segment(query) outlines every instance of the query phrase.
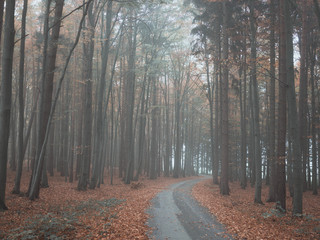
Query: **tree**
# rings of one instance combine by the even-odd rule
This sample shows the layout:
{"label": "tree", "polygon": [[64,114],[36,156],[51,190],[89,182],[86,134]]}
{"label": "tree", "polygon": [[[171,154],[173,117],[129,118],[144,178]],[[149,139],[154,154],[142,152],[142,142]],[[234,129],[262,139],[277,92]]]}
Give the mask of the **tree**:
{"label": "tree", "polygon": [[134,108],[135,98],[135,92],[136,76],[135,72],[137,40],[137,29],[138,31],[137,25],[136,14],[133,9],[129,9],[129,14],[128,39],[128,68],[126,74],[126,97],[125,105],[126,103],[126,114],[125,127],[124,131],[126,141],[124,146],[121,147],[124,149],[125,155],[125,160],[126,168],[125,183],[129,185],[133,177],[134,167],[134,146],[133,123]]}
{"label": "tree", "polygon": [[[302,192],[303,188],[302,183],[302,156],[303,151],[301,151],[301,136],[300,131],[302,130],[298,123],[298,117],[296,99],[295,85],[294,76],[294,67],[293,60],[294,56],[293,49],[293,33],[289,7],[287,6],[285,18],[287,30],[287,41],[286,62],[287,66],[288,100],[288,115],[289,135],[292,139],[293,155],[293,162],[292,166],[293,172],[293,215],[302,215]],[[306,12],[303,13],[303,18],[306,18]],[[306,22],[303,22],[303,27],[306,28]],[[301,55],[301,60],[306,56]],[[304,81],[307,79],[301,79],[299,82]],[[304,60],[300,63],[305,64]],[[304,67],[300,67],[305,71]],[[304,72],[304,78],[306,75]],[[305,1],[305,6],[307,3]],[[302,20],[306,21],[306,19]],[[301,110],[299,107],[299,111]]]}
{"label": "tree", "polygon": [[215,125],[214,148],[214,158],[213,175],[213,179],[215,184],[219,184],[218,180],[219,164],[220,155],[219,152],[219,148],[221,141],[219,137],[219,122],[220,114],[221,114],[219,110],[219,91],[221,84],[219,86],[219,81],[221,82],[221,77],[220,79],[221,73],[221,19],[221,10],[222,8],[221,3],[218,3],[217,10],[217,16],[215,22],[215,36],[214,41],[215,45],[214,58],[215,59],[214,63],[214,67],[215,75],[214,73],[215,83]]}
{"label": "tree", "polygon": [[[240,184],[243,190],[244,189],[245,189],[247,185],[247,150],[247,122],[246,118],[247,112],[247,39],[246,34],[248,34],[244,32],[243,35],[244,39],[243,40],[243,46],[241,50],[242,60],[242,62],[239,70],[239,74],[240,80],[239,87],[240,94],[239,92],[240,108],[240,115],[241,135],[241,163]],[[242,74],[243,76],[243,81],[241,78]]]}
{"label": "tree", "polygon": [[2,67],[0,97],[0,211],[7,210],[7,207],[5,203],[6,179],[7,175],[8,149],[8,143],[10,128],[10,115],[11,107],[12,85],[12,68],[13,62],[14,40],[15,33],[14,24],[15,0],[6,2],[5,12],[6,11],[5,19],[4,34],[4,38],[2,60]]}
{"label": "tree", "polygon": [[228,40],[228,31],[229,7],[230,7],[227,3],[223,2],[223,15],[222,38],[222,57],[223,61],[222,66],[222,73],[221,90],[222,88],[221,97],[222,100],[221,105],[221,120],[222,118],[221,127],[222,132],[221,141],[221,171],[220,190],[221,195],[229,195],[229,185],[228,181],[229,181],[228,175],[229,149],[229,112],[228,95],[229,81],[228,74],[229,76],[228,61],[228,53],[229,49]]}
{"label": "tree", "polygon": [[92,142],[92,93],[92,71],[94,48],[94,37],[95,29],[97,21],[96,22],[99,7],[92,2],[88,6],[88,16],[84,26],[85,30],[83,35],[84,39],[83,44],[83,56],[84,56],[82,64],[82,78],[85,83],[83,93],[84,91],[83,106],[83,126],[82,141],[81,151],[83,152],[81,159],[80,166],[79,179],[77,189],[80,190],[86,190],[89,178],[91,158]]}
{"label": "tree", "polygon": [[16,194],[20,194],[20,183],[21,179],[22,171],[24,156],[25,151],[24,150],[23,134],[24,126],[24,93],[23,89],[24,89],[23,85],[24,79],[24,74],[25,52],[25,46],[26,24],[26,19],[28,3],[28,0],[24,0],[22,18],[21,35],[20,52],[19,75],[19,115],[18,148],[18,166],[15,180],[15,184],[14,188],[12,192]]}
{"label": "tree", "polygon": [[269,134],[270,132],[269,141],[269,152],[270,156],[271,174],[271,184],[270,182],[268,201],[273,203],[275,200],[276,177],[276,171],[275,138],[275,77],[276,79],[275,72],[275,20],[276,16],[275,11],[275,0],[271,0],[270,7],[270,22],[271,20],[270,29],[270,123]]}
{"label": "tree", "polygon": [[151,144],[151,157],[150,162],[151,160],[150,173],[150,179],[155,179],[157,178],[156,171],[156,162],[158,154],[158,128],[159,128],[158,124],[159,114],[159,110],[157,104],[157,83],[155,78],[152,79],[153,85],[153,94],[152,92],[153,98],[152,115]]}
{"label": "tree", "polygon": [[258,88],[256,70],[257,51],[256,50],[257,46],[256,45],[256,32],[254,8],[254,1],[252,0],[249,2],[250,16],[250,27],[251,35],[250,39],[251,45],[251,81],[253,94],[251,99],[253,108],[253,120],[252,118],[254,133],[254,142],[255,150],[254,148],[255,171],[256,174],[255,179],[255,197],[254,201],[257,203],[262,203],[261,198],[262,179],[261,172],[261,155],[260,132],[260,125],[259,110],[260,106],[259,105]]}
{"label": "tree", "polygon": [[305,191],[307,187],[306,178],[306,166],[308,159],[308,143],[307,124],[307,120],[308,106],[307,102],[308,98],[307,86],[308,82],[307,76],[307,68],[306,64],[307,54],[307,30],[308,32],[307,25],[307,16],[306,7],[307,3],[305,0],[304,3],[302,17],[302,25],[301,44],[301,48],[300,52],[301,56],[300,61],[300,69],[299,102],[299,128],[301,147],[301,152],[303,160],[303,180],[304,182],[303,187]]}
{"label": "tree", "polygon": [[280,9],[279,16],[280,23],[279,24],[280,39],[279,52],[279,85],[278,118],[278,139],[277,154],[278,152],[277,161],[277,184],[276,195],[277,207],[282,211],[286,210],[286,184],[285,166],[286,152],[285,148],[286,140],[286,121],[287,119],[286,114],[287,110],[286,105],[286,98],[287,90],[286,92],[287,84],[287,60],[286,56],[287,46],[287,37],[286,33],[287,29],[285,18],[286,18],[286,13],[288,6],[288,1],[286,0],[284,1],[280,1],[279,8]]}

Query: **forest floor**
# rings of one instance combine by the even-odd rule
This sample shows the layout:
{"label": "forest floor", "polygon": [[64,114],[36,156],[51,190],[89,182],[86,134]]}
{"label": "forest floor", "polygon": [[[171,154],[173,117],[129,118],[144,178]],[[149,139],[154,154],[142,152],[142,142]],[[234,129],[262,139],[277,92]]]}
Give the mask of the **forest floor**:
{"label": "forest floor", "polygon": [[[0,212],[0,239],[94,239],[148,239],[147,232],[151,229],[145,225],[148,215],[144,212],[150,205],[150,201],[159,192],[165,189],[172,184],[181,181],[182,179],[165,178],[161,177],[156,180],[150,180],[146,178],[141,178],[139,182],[134,182],[130,185],[126,185],[118,178],[114,178],[114,184],[110,185],[110,180],[106,178],[105,183],[98,189],[79,192],[77,189],[77,182],[72,183],[66,182],[64,177],[60,177],[59,173],[55,173],[54,177],[49,177],[49,188],[41,189],[40,198],[34,201],[31,201],[23,195],[14,195],[9,192],[13,189],[14,181],[14,173],[8,170],[6,203],[9,209],[8,211]],[[30,173],[24,173],[21,184],[22,193],[27,191]]]}
{"label": "forest floor", "polygon": [[320,239],[320,195],[314,196],[311,191],[304,192],[303,205],[303,217],[292,217],[292,200],[288,192],[287,201],[287,213],[283,214],[275,209],[275,203],[270,203],[266,202],[268,195],[268,187],[264,185],[262,191],[262,197],[263,205],[254,203],[254,188],[248,186],[245,190],[241,190],[239,182],[230,183],[230,189],[231,191],[229,196],[224,196],[220,195],[219,186],[213,184],[211,179],[198,183],[193,189],[192,194],[203,206],[209,209],[211,213],[215,215],[220,222],[225,225],[229,232],[237,239],[314,239]]}
{"label": "forest floor", "polygon": [[[71,183],[65,182],[65,178],[56,173],[54,177],[49,177],[49,188],[41,189],[39,200],[31,201],[23,195],[19,196],[10,193],[13,187],[15,173],[8,170],[6,202],[9,210],[4,212],[0,212],[0,239],[111,239],[148,239],[147,233],[151,230],[146,224],[148,217],[146,210],[150,206],[152,198],[172,184],[192,178],[175,179],[162,177],[155,180],[150,180],[145,177],[129,185],[124,184],[119,178],[114,178],[114,184],[110,186],[109,179],[105,178],[105,183],[98,189],[81,192],[77,191],[77,182]],[[282,215],[274,209],[275,203],[267,203],[260,205],[253,203],[254,189],[249,187],[245,190],[241,190],[238,183],[230,183],[231,196],[221,196],[218,186],[211,184],[211,180],[203,180],[193,188],[193,196],[213,213],[221,223],[225,225],[230,233],[238,239],[320,239],[320,196],[314,196],[309,192],[304,193],[304,214],[302,218],[291,218],[291,197],[287,198],[288,210],[287,215]],[[26,172],[23,174],[21,190],[25,192],[29,181],[30,173]],[[264,186],[262,200],[266,200],[268,188]]]}

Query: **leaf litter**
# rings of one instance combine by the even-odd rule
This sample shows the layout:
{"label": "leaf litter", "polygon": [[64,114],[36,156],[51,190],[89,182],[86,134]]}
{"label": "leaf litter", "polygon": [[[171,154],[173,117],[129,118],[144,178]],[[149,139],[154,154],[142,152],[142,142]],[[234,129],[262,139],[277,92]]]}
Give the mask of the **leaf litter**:
{"label": "leaf litter", "polygon": [[254,203],[254,188],[248,186],[245,190],[241,189],[239,182],[230,183],[231,192],[229,196],[221,196],[219,190],[219,186],[212,183],[212,180],[206,180],[196,184],[192,191],[193,196],[205,207],[208,208],[211,213],[216,216],[219,221],[227,227],[229,233],[233,235],[235,239],[293,239],[320,239],[320,195],[315,196],[309,191],[304,193],[303,200],[303,208],[304,214],[300,217],[292,217],[292,200],[288,192],[287,201],[287,212],[284,214],[275,209],[275,203],[266,202],[268,195],[268,187],[264,185],[262,191],[262,199],[265,201],[263,205]]}
{"label": "leaf litter", "polygon": [[[140,178],[140,181],[127,185],[122,182],[120,178],[114,178],[114,184],[110,185],[105,177],[105,183],[95,190],[77,191],[77,182],[71,183],[65,182],[65,178],[56,173],[54,177],[49,176],[49,188],[42,188],[40,194],[40,198],[32,202],[22,194],[16,195],[10,193],[14,185],[14,172],[8,171],[6,201],[9,210],[4,212],[0,212],[0,239],[148,239],[147,233],[152,230],[145,224],[149,216],[145,211],[150,205],[150,201],[156,194],[172,184],[190,178],[178,179],[160,177],[156,180],[150,180],[145,177]],[[21,191],[26,193],[31,173],[27,172],[23,174],[21,184]]]}

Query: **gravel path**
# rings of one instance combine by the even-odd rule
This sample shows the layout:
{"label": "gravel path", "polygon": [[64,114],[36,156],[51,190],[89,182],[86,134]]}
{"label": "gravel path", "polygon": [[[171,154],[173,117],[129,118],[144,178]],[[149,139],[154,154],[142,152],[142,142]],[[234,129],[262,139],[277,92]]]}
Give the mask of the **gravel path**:
{"label": "gravel path", "polygon": [[225,233],[225,228],[209,213],[207,209],[199,205],[197,201],[192,197],[191,192],[193,186],[200,181],[204,180],[204,178],[198,179],[188,180],[171,185],[168,190],[165,190],[159,193],[152,201],[152,205],[146,212],[151,216],[147,224],[153,229],[152,233],[149,235],[150,239],[162,240],[166,239],[183,240],[188,240],[192,239],[196,240],[205,239],[215,240],[226,239],[232,239],[229,235]]}

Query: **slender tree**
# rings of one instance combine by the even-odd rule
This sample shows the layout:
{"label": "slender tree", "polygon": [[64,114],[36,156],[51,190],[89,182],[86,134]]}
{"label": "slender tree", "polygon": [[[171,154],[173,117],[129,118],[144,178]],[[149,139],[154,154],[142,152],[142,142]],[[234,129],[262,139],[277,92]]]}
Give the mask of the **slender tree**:
{"label": "slender tree", "polygon": [[157,96],[157,87],[156,78],[153,78],[152,83],[153,81],[153,94],[152,92],[153,97],[152,104],[153,104],[152,109],[152,122],[151,143],[150,168],[150,179],[155,179],[157,178],[156,171],[156,164],[158,148],[158,138],[157,140],[158,134],[158,121],[159,115],[158,117]]}
{"label": "slender tree", "polygon": [[276,79],[275,72],[275,20],[276,16],[275,9],[275,0],[271,0],[270,5],[270,22],[271,20],[270,29],[270,124],[269,131],[270,135],[269,142],[269,148],[270,160],[269,158],[271,169],[271,182],[269,190],[268,202],[274,202],[275,200],[276,177],[276,170],[275,140],[275,77]]}
{"label": "slender tree", "polygon": [[286,153],[285,149],[286,139],[286,119],[287,121],[286,112],[287,114],[286,101],[287,76],[286,51],[287,47],[286,36],[287,38],[286,31],[287,31],[285,18],[288,1],[284,0],[285,1],[280,1],[279,6],[280,11],[279,16],[280,23],[279,24],[280,41],[279,50],[279,85],[278,118],[278,128],[277,165],[277,184],[276,195],[277,207],[282,211],[286,211],[286,178],[285,171],[286,163],[285,165]]}
{"label": "slender tree", "polygon": [[228,41],[228,33],[229,5],[225,2],[223,2],[223,16],[222,39],[222,57],[223,61],[222,68],[222,76],[221,87],[222,91],[221,93],[222,97],[221,108],[222,109],[221,114],[221,120],[222,118],[221,127],[222,132],[221,141],[221,171],[220,190],[221,195],[229,195],[229,182],[228,184],[229,179],[228,175],[229,169],[228,170],[229,158],[229,101],[228,90],[229,86],[229,82],[228,55],[229,48]]}
{"label": "slender tree", "polygon": [[13,59],[14,43],[15,31],[14,24],[15,0],[7,1],[5,9],[6,13],[5,18],[4,34],[4,38],[2,60],[1,88],[0,91],[0,211],[7,210],[7,207],[5,203],[5,199],[6,183],[7,173],[8,151],[8,144],[10,128],[11,97],[12,95],[12,71]]}
{"label": "slender tree", "polygon": [[24,90],[23,92],[24,86],[24,74],[25,52],[25,46],[26,24],[26,18],[27,14],[28,0],[24,0],[22,16],[21,36],[20,51],[19,76],[19,119],[18,142],[18,164],[17,171],[15,179],[15,184],[14,188],[12,192],[16,194],[20,194],[20,185],[24,156],[24,144],[23,140],[24,122]]}
{"label": "slender tree", "polygon": [[[302,197],[303,193],[302,178],[302,163],[301,138],[299,138],[300,133],[301,129],[298,123],[298,118],[295,87],[294,74],[294,65],[293,60],[294,56],[293,43],[293,28],[291,19],[289,6],[287,6],[286,11],[285,19],[287,28],[287,42],[286,61],[287,67],[288,99],[288,117],[289,135],[291,139],[293,150],[292,158],[293,196],[293,215],[302,215]],[[306,17],[305,12],[303,17]],[[306,27],[305,22],[303,27]],[[307,3],[305,1],[305,6]]]}
{"label": "slender tree", "polygon": [[308,160],[308,138],[307,123],[308,105],[307,103],[308,99],[307,84],[308,86],[306,59],[307,61],[307,30],[308,32],[307,25],[307,11],[306,7],[308,2],[304,0],[303,3],[302,23],[301,46],[300,55],[301,53],[300,64],[300,74],[299,97],[299,124],[300,124],[299,128],[301,147],[301,152],[303,160],[303,180],[304,182],[303,187],[305,191],[307,187],[306,176],[306,165]]}
{"label": "slender tree", "polygon": [[126,138],[126,142],[125,146],[121,146],[125,149],[125,160],[126,168],[125,183],[129,184],[133,178],[134,168],[134,146],[133,123],[134,108],[135,98],[135,94],[136,76],[135,71],[137,43],[137,33],[138,29],[137,25],[136,14],[133,9],[129,9],[129,18],[128,41],[128,69],[126,75],[126,93],[127,95],[126,100],[127,110],[126,121],[125,134]]}
{"label": "slender tree", "polygon": [[254,0],[249,1],[250,17],[250,28],[251,36],[250,34],[251,50],[251,78],[252,90],[253,92],[251,101],[253,101],[253,120],[252,118],[254,129],[254,137],[255,147],[254,151],[255,171],[256,174],[255,179],[255,196],[254,201],[257,203],[262,203],[261,198],[262,179],[261,172],[261,155],[260,132],[260,120],[259,113],[260,115],[259,108],[260,108],[259,103],[258,89],[257,76],[256,65],[257,55],[256,32],[256,28],[254,8]]}

